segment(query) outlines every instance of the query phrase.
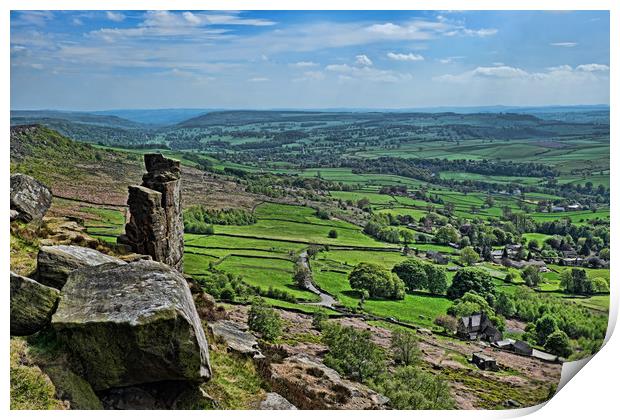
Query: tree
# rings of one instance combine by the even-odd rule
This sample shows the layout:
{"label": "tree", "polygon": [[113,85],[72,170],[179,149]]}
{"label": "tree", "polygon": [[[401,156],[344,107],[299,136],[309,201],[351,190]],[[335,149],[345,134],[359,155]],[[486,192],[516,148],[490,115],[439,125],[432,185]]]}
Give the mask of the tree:
{"label": "tree", "polygon": [[336,238],[338,237],[338,233],[335,229],[331,229],[328,233],[328,237],[331,238]]}
{"label": "tree", "polygon": [[540,318],[536,321],[535,326],[536,342],[540,345],[544,345],[547,339],[553,332],[557,330],[557,323],[554,317],[549,314],[545,314]]}
{"label": "tree", "polygon": [[304,265],[302,263],[298,263],[295,268],[294,274],[293,276],[296,286],[302,289],[306,289],[307,282],[310,278],[310,272],[308,268]]}
{"label": "tree", "polygon": [[272,341],[281,336],[282,322],[277,312],[265,303],[265,302],[261,297],[253,301],[248,314],[248,325],[250,330],[258,333],[267,341]]}
{"label": "tree", "polygon": [[531,239],[528,243],[528,249],[531,250],[538,250],[540,245],[539,246],[539,242],[535,239]]}
{"label": "tree", "polygon": [[498,292],[496,297],[495,304],[495,308],[498,313],[506,317],[512,317],[516,312],[516,307],[514,302],[507,293],[503,292]]}
{"label": "tree", "polygon": [[406,330],[399,329],[394,331],[392,334],[391,343],[391,348],[394,355],[394,359],[396,363],[401,363],[405,365],[411,365],[419,358],[420,352],[416,334]]}
{"label": "tree", "polygon": [[607,262],[610,258],[610,252],[609,248],[604,248],[599,251],[599,257],[604,260],[607,260]]}
{"label": "tree", "polygon": [[371,381],[371,386],[383,395],[389,398],[391,407],[395,409],[406,410],[435,410],[450,409],[454,408],[454,401],[451,395],[449,387],[446,382],[437,375],[422,370],[413,366],[397,367],[392,374],[384,374],[375,380]]}
{"label": "tree", "polygon": [[458,271],[454,277],[453,281],[447,292],[447,297],[452,300],[460,298],[467,292],[471,291],[475,292],[481,296],[485,296],[488,294],[494,294],[495,288],[492,280],[490,276],[487,272],[480,269],[472,268],[465,268]]}
{"label": "tree", "polygon": [[537,287],[541,280],[541,276],[538,267],[533,265],[528,265],[522,270],[521,275],[522,279],[524,280],[526,285],[530,287]]}
{"label": "tree", "polygon": [[449,334],[453,334],[457,329],[457,320],[453,316],[447,315],[440,315],[435,318],[434,323],[439,326],[443,328],[445,333]]}
{"label": "tree", "polygon": [[348,277],[350,284],[353,289],[362,291],[364,290],[368,291],[370,297],[375,297],[399,300],[404,299],[405,293],[405,285],[402,280],[377,264],[369,263],[359,263],[351,272]]}
{"label": "tree", "polygon": [[371,341],[371,335],[370,331],[360,330],[350,327],[343,327],[337,324],[328,322],[324,324],[322,335],[322,342],[330,348],[328,354],[324,360],[325,364],[334,369],[343,375],[361,382],[377,376],[385,370],[386,363],[384,351],[377,345]]}
{"label": "tree", "polygon": [[609,285],[606,279],[601,277],[597,277],[592,280],[594,291],[598,293],[609,293],[610,290]]}
{"label": "tree", "polygon": [[400,235],[405,245],[409,245],[408,244],[413,242],[414,240],[414,235],[410,230],[406,230],[404,229],[400,231]]}
{"label": "tree", "polygon": [[426,288],[428,285],[428,280],[426,271],[424,268],[424,264],[421,260],[410,258],[394,266],[392,270],[405,284],[409,291],[420,290]]}
{"label": "tree", "polygon": [[446,292],[448,285],[446,273],[444,269],[431,264],[426,263],[424,267],[427,277],[427,288],[431,293],[436,294],[443,294]]}
{"label": "tree", "polygon": [[459,234],[457,230],[452,225],[448,224],[447,225],[440,227],[437,231],[435,235],[435,242],[442,244],[454,243],[458,242],[459,238]]}
{"label": "tree", "polygon": [[544,344],[544,349],[550,353],[558,355],[562,357],[568,357],[572,353],[572,349],[570,343],[569,338],[566,333],[560,330],[556,330],[549,335]]}
{"label": "tree", "polygon": [[504,282],[507,283],[513,283],[515,279],[516,276],[515,275],[513,272],[508,272],[504,278]]}
{"label": "tree", "polygon": [[462,249],[460,255],[460,259],[461,263],[465,265],[470,266],[474,264],[478,261],[479,257],[478,253],[470,246],[469,246]]}

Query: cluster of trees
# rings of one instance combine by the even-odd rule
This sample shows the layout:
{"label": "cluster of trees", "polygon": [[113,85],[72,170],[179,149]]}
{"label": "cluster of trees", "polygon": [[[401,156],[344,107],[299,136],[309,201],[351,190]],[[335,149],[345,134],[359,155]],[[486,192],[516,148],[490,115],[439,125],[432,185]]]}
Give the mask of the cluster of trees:
{"label": "cluster of trees", "polygon": [[402,330],[393,331],[390,349],[397,367],[389,371],[387,367],[389,362],[387,351],[372,342],[370,331],[359,330],[351,327],[344,327],[334,323],[322,322],[322,341],[328,346],[329,350],[324,362],[344,376],[364,383],[390,399],[390,406],[395,409],[454,409],[454,402],[447,383],[437,376],[421,369],[417,366],[419,359],[418,339],[413,332]]}
{"label": "cluster of trees", "polygon": [[213,225],[247,225],[256,223],[256,218],[254,214],[244,209],[212,209],[199,205],[187,208],[184,212],[184,230],[188,233],[213,234],[214,230]]}
{"label": "cluster of trees", "polygon": [[358,264],[349,274],[348,278],[351,288],[362,292],[363,296],[368,295],[368,297],[401,300],[405,298],[405,283],[397,276],[392,274],[391,272],[376,264],[363,262]]}
{"label": "cluster of trees", "polygon": [[468,292],[474,292],[481,296],[485,297],[495,294],[495,286],[490,275],[484,270],[476,268],[464,268],[457,271],[450,286],[447,290],[447,297],[452,300],[460,298]]}
{"label": "cluster of trees", "polygon": [[463,296],[455,300],[452,305],[447,311],[448,314],[457,318],[469,316],[480,313],[485,313],[487,317],[491,320],[498,330],[503,331],[505,328],[505,321],[504,317],[496,312],[496,310],[491,303],[495,303],[495,299],[494,295],[487,295],[487,299],[475,292],[466,292]]}
{"label": "cluster of trees", "polygon": [[584,269],[573,268],[571,269],[566,269],[560,273],[560,287],[565,291],[572,294],[589,295],[596,293],[609,293],[609,284],[603,277],[590,278]]}
{"label": "cluster of trees", "polygon": [[374,237],[379,240],[390,243],[400,243],[401,240],[407,244],[413,242],[414,238],[414,234],[408,230],[402,229],[392,226],[392,224],[396,224],[399,222],[393,222],[394,218],[390,213],[379,213],[377,214],[373,214],[367,223],[364,228],[364,233]]}
{"label": "cluster of trees", "polygon": [[421,290],[427,290],[435,294],[442,294],[446,292],[447,286],[447,277],[444,269],[430,263],[424,262],[418,259],[408,259],[394,266],[392,270],[404,283],[408,291]]}

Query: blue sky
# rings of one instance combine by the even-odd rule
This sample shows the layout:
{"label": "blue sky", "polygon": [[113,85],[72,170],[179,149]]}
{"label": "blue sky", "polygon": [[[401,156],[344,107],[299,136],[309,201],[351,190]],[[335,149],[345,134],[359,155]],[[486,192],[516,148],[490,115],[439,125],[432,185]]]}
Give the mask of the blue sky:
{"label": "blue sky", "polygon": [[326,108],[330,107],[393,108],[451,106],[609,104],[609,12],[449,11],[358,11],[328,12],[260,11],[238,12],[204,11],[19,11],[11,12],[11,109],[59,109],[88,110],[122,108],[216,107],[221,108]]}

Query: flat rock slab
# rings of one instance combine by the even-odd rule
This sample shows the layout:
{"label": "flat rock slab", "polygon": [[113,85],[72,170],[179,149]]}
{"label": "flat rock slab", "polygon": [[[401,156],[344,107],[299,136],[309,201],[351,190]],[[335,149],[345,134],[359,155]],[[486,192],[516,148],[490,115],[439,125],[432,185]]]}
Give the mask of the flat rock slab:
{"label": "flat rock slab", "polygon": [[201,382],[209,379],[211,375],[207,341],[186,280],[175,270],[164,264],[152,261],[138,261],[130,264],[118,265],[114,263],[79,269],[72,272],[66,282],[58,309],[52,319],[52,325],[67,344],[83,369],[85,379],[97,390],[170,380]]}
{"label": "flat rock slab", "polygon": [[55,311],[60,294],[59,290],[43,285],[29,278],[10,272],[10,329],[11,335],[23,336],[33,334],[49,324],[53,313]]}
{"label": "flat rock slab", "polygon": [[50,190],[43,183],[28,175],[18,173],[10,176],[10,208],[15,212],[11,212],[11,220],[18,219],[27,223],[33,221],[40,221],[43,217],[51,205],[52,201],[52,195]]}
{"label": "flat rock slab", "polygon": [[90,266],[96,266],[108,263],[114,263],[120,266],[127,263],[119,259],[102,253],[96,250],[89,248],[72,245],[56,245],[54,246],[44,246],[40,248],[37,258],[37,280],[41,283],[58,289],[62,289],[70,273],[77,269]]}
{"label": "flat rock slab", "polygon": [[260,406],[260,410],[297,410],[297,408],[286,399],[280,395],[276,393],[271,392],[267,394],[266,399],[261,402]]}
{"label": "flat rock slab", "polygon": [[256,357],[262,357],[262,355],[256,337],[236,323],[232,321],[224,320],[219,321],[210,322],[208,327],[216,340],[223,341],[227,346],[228,350],[245,356]]}

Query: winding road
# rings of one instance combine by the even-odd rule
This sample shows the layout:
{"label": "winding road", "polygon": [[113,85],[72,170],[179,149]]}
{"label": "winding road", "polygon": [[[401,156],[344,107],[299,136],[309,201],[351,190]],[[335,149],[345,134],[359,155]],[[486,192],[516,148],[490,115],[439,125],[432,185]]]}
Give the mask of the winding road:
{"label": "winding road", "polygon": [[312,280],[312,272],[308,260],[308,255],[307,251],[303,251],[300,255],[300,261],[303,266],[307,269],[310,275],[306,280],[304,285],[306,289],[318,295],[322,299],[318,302],[305,303],[308,305],[312,305],[321,306],[332,309],[337,302],[335,298],[329,294],[323,292],[316,287]]}

